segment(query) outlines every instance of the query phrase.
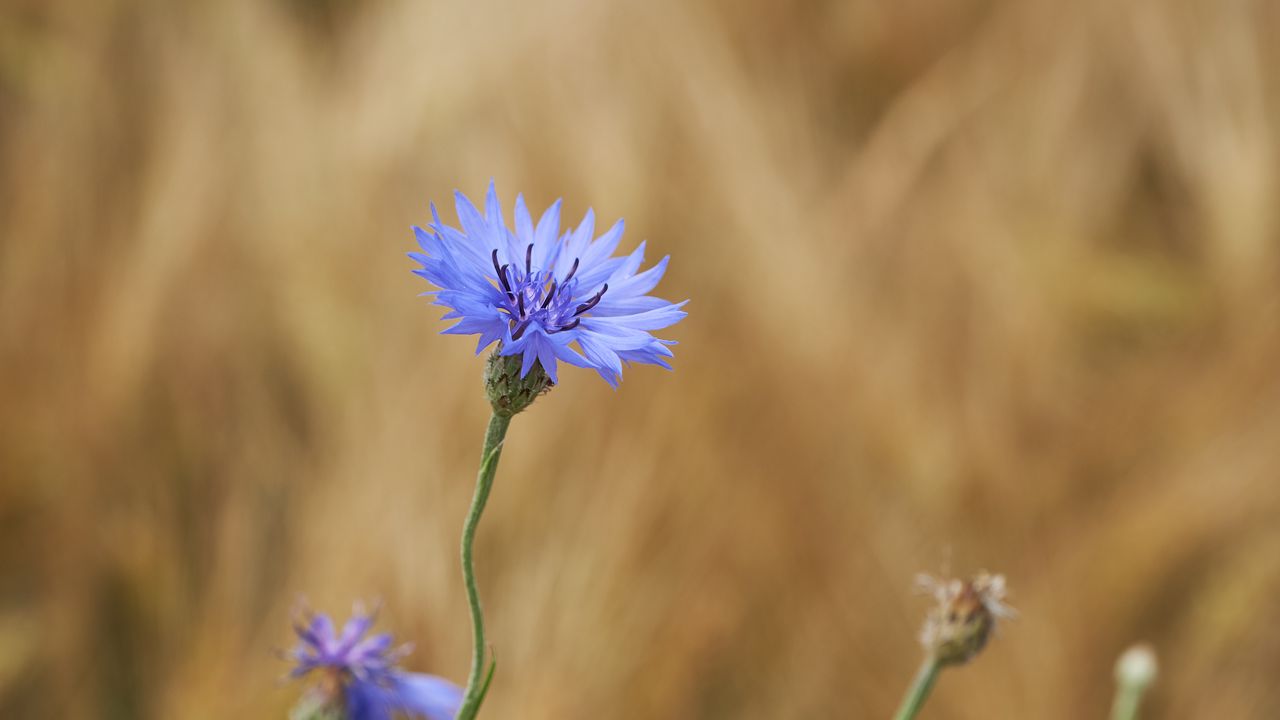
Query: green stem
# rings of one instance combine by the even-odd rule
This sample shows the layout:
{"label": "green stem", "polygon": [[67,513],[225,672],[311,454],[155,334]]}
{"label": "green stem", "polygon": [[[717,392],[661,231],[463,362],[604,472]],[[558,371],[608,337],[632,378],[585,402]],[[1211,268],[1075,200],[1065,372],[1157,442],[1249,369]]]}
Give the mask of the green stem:
{"label": "green stem", "polygon": [[464,526],[461,545],[461,559],[464,581],[468,595],[473,631],[473,649],[472,662],[463,702],[456,716],[456,720],[473,720],[478,713],[487,688],[484,670],[486,663],[486,645],[483,614],[474,570],[473,555],[473,545],[477,528],[491,490],[504,439],[511,417],[495,414],[491,416],[485,436],[481,462],[474,496]]}
{"label": "green stem", "polygon": [[1119,688],[1114,699],[1111,716],[1112,720],[1135,720],[1138,710],[1143,693],[1143,687],[1128,686]]}
{"label": "green stem", "polygon": [[901,706],[895,716],[895,720],[913,720],[923,706],[942,668],[941,664],[931,656],[923,662],[907,694],[904,698]]}

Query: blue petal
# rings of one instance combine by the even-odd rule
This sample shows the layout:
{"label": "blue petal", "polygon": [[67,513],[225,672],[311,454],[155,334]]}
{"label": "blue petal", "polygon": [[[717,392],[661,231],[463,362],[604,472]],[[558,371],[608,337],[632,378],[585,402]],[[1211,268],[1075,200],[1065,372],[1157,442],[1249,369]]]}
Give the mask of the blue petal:
{"label": "blue petal", "polygon": [[464,194],[459,191],[455,191],[455,206],[458,217],[466,234],[473,243],[477,241],[483,242],[488,237],[488,227],[479,211]]}
{"label": "blue petal", "polygon": [[357,680],[351,682],[345,687],[346,701],[349,720],[392,720],[394,713],[402,713],[412,718],[430,720],[453,720],[463,700],[464,690],[443,678],[417,673],[393,672],[387,684]]}
{"label": "blue petal", "polygon": [[593,237],[594,227],[594,210],[588,209],[581,223],[566,240],[565,246],[556,261],[555,274],[561,277],[569,271],[575,258],[581,258],[586,251]]}
{"label": "blue petal", "polygon": [[492,179],[486,195],[485,208],[485,218],[494,246],[500,249],[500,254],[504,255],[514,264],[523,267],[525,255],[525,249],[530,243],[523,243],[512,233],[506,227],[501,208],[501,204],[496,192],[496,185]]}
{"label": "blue petal", "polygon": [[475,353],[477,356],[486,348],[493,343],[501,339],[507,324],[503,323],[499,326],[496,326],[482,333],[478,341]]}
{"label": "blue petal", "polygon": [[606,302],[615,303],[628,298],[645,295],[656,286],[665,273],[670,257],[666,256],[655,265],[648,270],[619,281],[610,280],[610,290],[602,300],[602,304]]}
{"label": "blue petal", "polygon": [[583,264],[589,267],[593,266],[609,258],[616,249],[624,232],[625,226],[624,220],[619,219],[608,231],[593,242],[583,254],[582,259]]}
{"label": "blue petal", "polygon": [[396,700],[395,708],[412,716],[425,718],[429,720],[453,720],[464,698],[464,690],[443,678],[417,673],[396,673],[393,689]]}
{"label": "blue petal", "polygon": [[638,313],[622,315],[584,318],[583,324],[592,326],[604,331],[610,327],[649,331],[665,328],[677,322],[688,315],[680,309],[688,302],[684,301],[677,304],[669,304],[663,307]]}
{"label": "blue petal", "polygon": [[501,330],[502,325],[501,320],[494,318],[464,316],[458,323],[442,331],[442,334],[480,334],[491,333],[495,329]]}
{"label": "blue petal", "polygon": [[635,274],[641,264],[642,264],[647,243],[646,241],[642,241],[639,245],[614,271],[609,278],[610,285],[619,283]]}
{"label": "blue petal", "polygon": [[[555,247],[560,225],[560,212],[563,200],[558,199],[544,212],[539,221],[534,236],[535,247],[543,252],[543,257],[549,260],[550,251]],[[546,267],[545,261],[542,267]]]}
{"label": "blue petal", "polygon": [[332,621],[326,614],[318,613],[311,620],[307,628],[299,631],[300,638],[320,650],[328,650],[328,645],[333,642],[335,635],[335,629]]}
{"label": "blue petal", "polygon": [[469,270],[469,276],[473,276],[478,280],[482,280],[488,273],[492,272],[491,251],[494,246],[486,236],[470,237],[451,227],[441,225],[432,227],[439,236],[440,255],[448,257],[455,266]]}
{"label": "blue petal", "polygon": [[619,351],[620,358],[627,362],[636,362],[657,365],[668,370],[672,369],[670,365],[665,358],[673,356],[671,351],[659,344],[652,350],[648,349],[628,350]]}
{"label": "blue petal", "polygon": [[589,325],[585,334],[607,345],[612,351],[634,350],[662,344],[648,332],[632,330],[627,328],[597,324]]}
{"label": "blue petal", "polygon": [[347,684],[344,689],[346,702],[347,716],[346,720],[392,720],[392,706],[389,702],[390,698],[388,689],[379,686],[372,682],[356,680]]}
{"label": "blue petal", "polygon": [[553,349],[558,359],[580,368],[593,368],[592,364],[569,344],[576,339],[575,330],[557,333],[551,340]]}
{"label": "blue petal", "polygon": [[354,647],[357,641],[367,633],[373,623],[373,616],[357,612],[345,623],[341,633],[337,640],[340,651],[345,652]]}
{"label": "blue petal", "polygon": [[520,375],[521,379],[525,378],[532,367],[537,358],[536,349],[530,347],[526,344],[522,357],[522,365]]}
{"label": "blue petal", "polygon": [[617,302],[602,300],[596,307],[591,310],[591,315],[597,317],[608,317],[638,314],[644,312],[673,306],[674,304],[662,298],[651,296],[639,296],[625,299]]}
{"label": "blue petal", "polygon": [[551,343],[546,336],[540,331],[533,338],[533,343],[539,363],[553,384],[558,383],[556,355]]}
{"label": "blue petal", "polygon": [[491,230],[505,227],[505,225],[500,202],[497,195],[495,182],[491,179],[487,192],[485,206],[486,221]]}
{"label": "blue petal", "polygon": [[[535,250],[539,250],[535,241],[534,228],[530,214],[522,194],[518,194],[516,199],[515,208],[515,228],[517,237],[521,243],[535,243]],[[535,257],[538,257],[537,252],[535,252]]]}
{"label": "blue petal", "polygon": [[616,388],[617,382],[621,375],[622,369],[621,362],[618,356],[603,338],[595,334],[585,333],[578,337],[578,341],[587,359],[591,361],[594,368],[600,373],[603,378]]}

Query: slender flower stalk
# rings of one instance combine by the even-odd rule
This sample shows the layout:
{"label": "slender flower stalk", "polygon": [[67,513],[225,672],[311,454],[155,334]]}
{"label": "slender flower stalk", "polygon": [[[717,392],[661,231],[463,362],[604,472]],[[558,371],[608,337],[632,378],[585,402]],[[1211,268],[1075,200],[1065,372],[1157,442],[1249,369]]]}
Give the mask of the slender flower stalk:
{"label": "slender flower stalk", "polygon": [[943,666],[936,657],[927,656],[921,666],[898,711],[894,716],[895,720],[912,720],[924,705]]}
{"label": "slender flower stalk", "polygon": [[[488,686],[485,671],[487,646],[482,607],[474,571],[473,548],[476,531],[491,490],[504,439],[511,417],[495,413],[491,417],[485,437],[474,497],[465,522],[461,544],[461,562],[472,620],[473,652],[466,692],[457,716],[458,720],[469,720],[477,715]],[[491,678],[493,665],[487,675]]]}
{"label": "slender flower stalk", "polygon": [[457,720],[471,720],[476,717],[486,694],[496,666],[496,661],[488,659],[483,613],[474,567],[473,551],[476,532],[491,491],[506,434],[512,418],[532,404],[534,400],[553,386],[538,362],[534,364],[530,372],[522,377],[520,373],[521,359],[517,356],[505,357],[496,352],[488,358],[484,383],[492,412],[485,436],[473,499],[465,521],[461,542],[461,563],[472,621],[473,647],[472,662],[463,702],[457,714]]}
{"label": "slender flower stalk", "polygon": [[918,576],[917,585],[934,596],[936,604],[928,615],[919,639],[925,651],[925,657],[895,716],[895,720],[913,720],[924,706],[941,671],[947,666],[964,664],[980,653],[990,638],[998,618],[1011,617],[1015,612],[1003,603],[1006,590],[1003,576],[981,573],[969,580],[941,580],[925,575]]}
{"label": "slender flower stalk", "polygon": [[670,370],[671,341],[655,338],[650,332],[668,327],[685,317],[682,305],[648,295],[665,273],[668,258],[641,272],[645,243],[625,257],[612,256],[624,232],[621,220],[597,238],[594,233],[594,214],[590,209],[577,228],[560,235],[560,201],[553,204],[535,225],[522,197],[516,197],[514,230],[507,229],[494,185],[490,184],[483,213],[459,192],[454,196],[461,230],[444,224],[433,204],[429,230],[414,228],[422,252],[409,255],[422,266],[414,272],[438,288],[425,293],[448,310],[444,318],[458,321],[443,333],[480,335],[475,353],[497,343],[487,362],[484,385],[493,412],[485,436],[474,497],[463,527],[461,561],[472,621],[474,645],[468,683],[457,720],[471,720],[477,716],[496,666],[488,656],[482,606],[475,576],[473,551],[477,528],[492,488],[503,441],[512,418],[558,382],[558,361],[593,370],[616,389],[625,363],[655,364]]}

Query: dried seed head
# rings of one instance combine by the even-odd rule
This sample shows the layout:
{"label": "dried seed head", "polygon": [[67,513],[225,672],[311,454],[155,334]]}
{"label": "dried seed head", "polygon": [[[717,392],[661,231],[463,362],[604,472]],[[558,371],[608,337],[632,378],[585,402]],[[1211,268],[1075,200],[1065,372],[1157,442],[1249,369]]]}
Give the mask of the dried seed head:
{"label": "dried seed head", "polygon": [[944,665],[965,663],[979,653],[987,643],[998,618],[1014,617],[1014,611],[1002,602],[1006,593],[1004,576],[982,572],[968,580],[953,579],[945,580],[925,575],[918,576],[917,583],[921,589],[933,595],[937,603],[930,611],[919,638],[927,653]]}

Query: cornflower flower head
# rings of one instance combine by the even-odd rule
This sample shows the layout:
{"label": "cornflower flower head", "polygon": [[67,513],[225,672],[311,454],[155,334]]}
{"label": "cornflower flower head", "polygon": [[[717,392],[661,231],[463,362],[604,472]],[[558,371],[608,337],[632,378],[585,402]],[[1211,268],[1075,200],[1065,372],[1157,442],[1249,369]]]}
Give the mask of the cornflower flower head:
{"label": "cornflower flower head", "polygon": [[369,636],[375,616],[358,607],[339,633],[328,615],[314,614],[294,626],[300,642],[285,656],[296,664],[289,675],[297,679],[317,671],[322,678],[300,707],[306,709],[295,713],[295,717],[335,717],[347,720],[390,720],[398,714],[429,720],[452,720],[462,702],[463,690],[443,678],[401,670],[396,663],[410,651],[408,645],[394,646],[392,635],[385,633]]}
{"label": "cornflower flower head", "polygon": [[640,271],[645,249],[643,241],[630,255],[614,257],[625,226],[621,219],[599,237],[595,237],[595,216],[590,209],[576,229],[560,234],[560,200],[550,206],[535,225],[522,196],[517,196],[514,208],[514,230],[507,228],[494,184],[490,183],[483,213],[461,192],[454,193],[461,230],[444,224],[433,202],[429,229],[413,228],[423,252],[409,254],[422,267],[413,271],[440,289],[424,293],[435,296],[435,303],[449,309],[443,318],[459,321],[443,333],[480,335],[476,354],[497,341],[497,356],[519,359],[519,379],[525,379],[537,364],[552,385],[557,382],[557,362],[593,369],[615,389],[620,380],[624,363],[639,362],[668,368],[672,342],[654,337],[650,332],[668,327],[685,317],[684,302],[674,303],[648,295],[666,271],[669,255],[645,271]]}

